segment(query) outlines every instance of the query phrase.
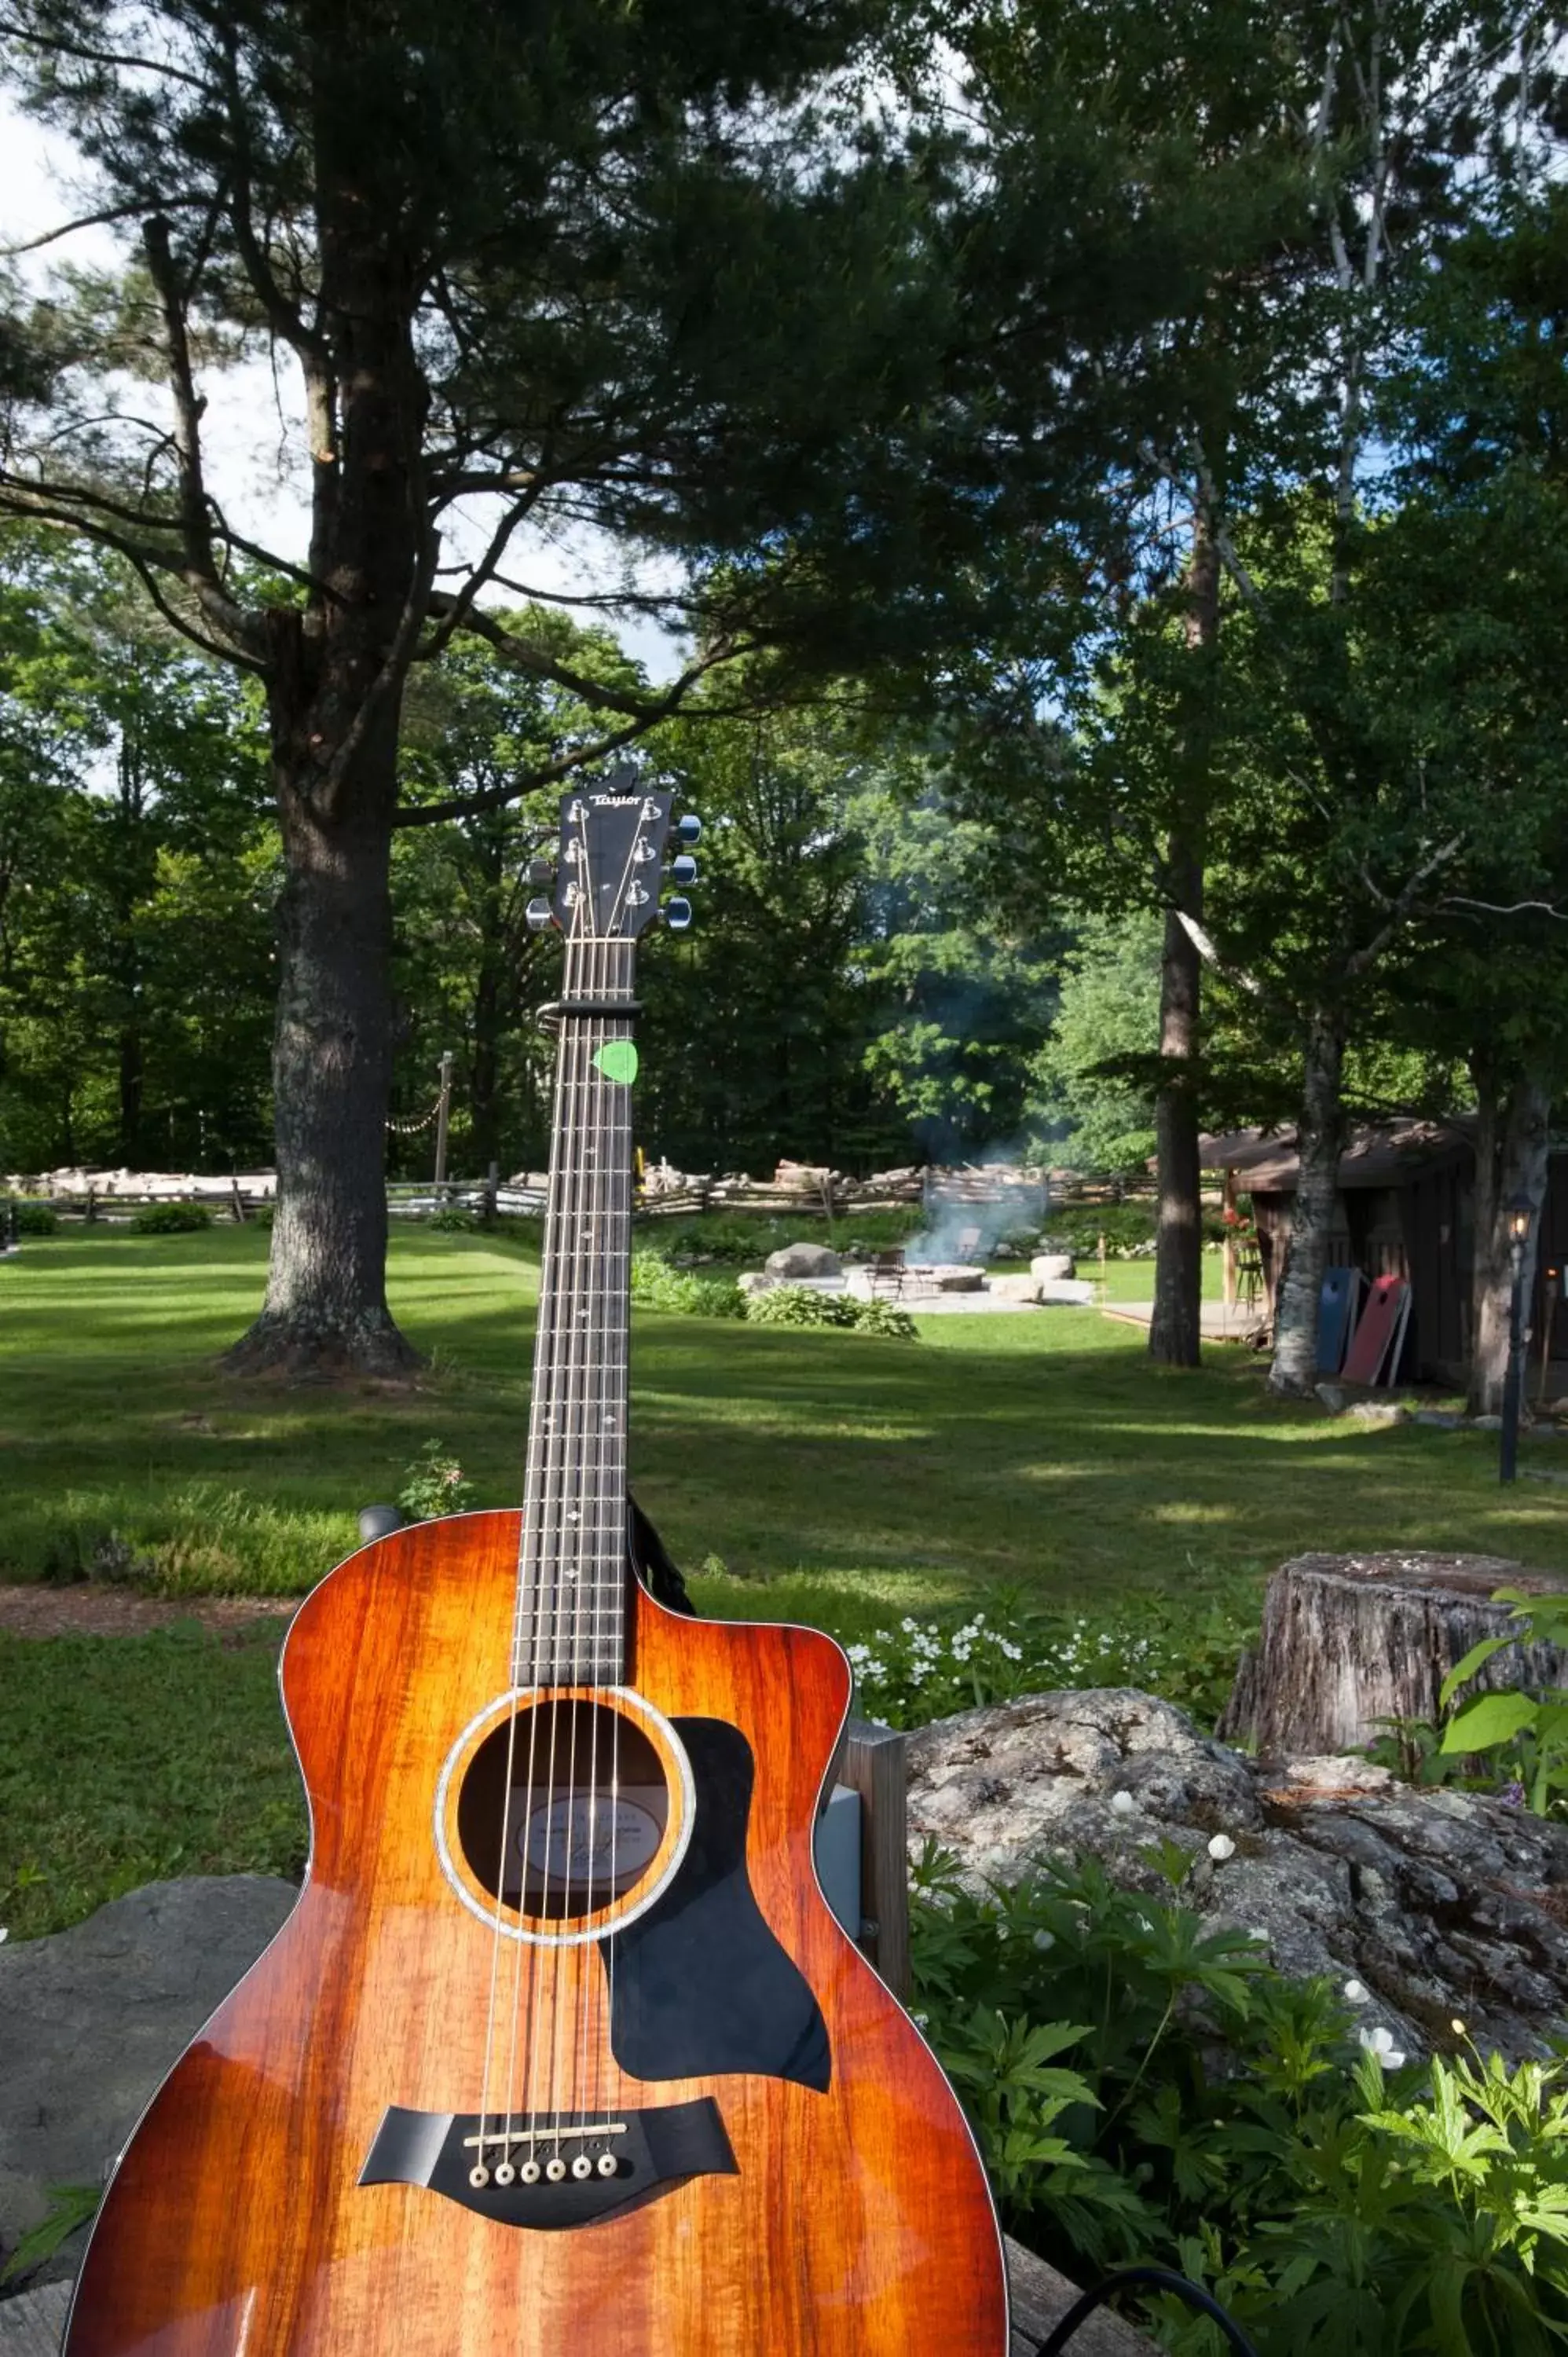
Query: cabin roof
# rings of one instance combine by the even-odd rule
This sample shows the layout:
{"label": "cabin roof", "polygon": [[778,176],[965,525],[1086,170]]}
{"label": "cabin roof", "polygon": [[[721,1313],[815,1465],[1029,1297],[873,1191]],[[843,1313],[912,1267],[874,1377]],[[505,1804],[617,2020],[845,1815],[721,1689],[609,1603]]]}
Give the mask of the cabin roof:
{"label": "cabin roof", "polygon": [[[1406,1118],[1365,1125],[1353,1131],[1340,1157],[1337,1183],[1341,1190],[1403,1186],[1426,1172],[1473,1154],[1471,1124]],[[1275,1130],[1249,1129],[1201,1137],[1200,1158],[1204,1169],[1234,1171],[1239,1181],[1251,1192],[1294,1192],[1300,1175],[1297,1129],[1287,1125]]]}

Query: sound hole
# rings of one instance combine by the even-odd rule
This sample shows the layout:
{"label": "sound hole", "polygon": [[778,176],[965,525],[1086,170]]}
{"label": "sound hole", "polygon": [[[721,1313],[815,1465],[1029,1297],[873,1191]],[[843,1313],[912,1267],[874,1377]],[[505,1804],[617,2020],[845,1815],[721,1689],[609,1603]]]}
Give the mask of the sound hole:
{"label": "sound hole", "polygon": [[[553,1922],[592,1914],[629,1891],[642,1878],[662,1843],[670,1811],[670,1794],[659,1754],[635,1720],[607,1706],[577,1697],[526,1705],[517,1713],[515,1735],[504,1718],[478,1749],[462,1781],[457,1803],[457,1835],[468,1866],[482,1888],[532,1918]],[[511,1798],[505,1806],[510,1753]]]}

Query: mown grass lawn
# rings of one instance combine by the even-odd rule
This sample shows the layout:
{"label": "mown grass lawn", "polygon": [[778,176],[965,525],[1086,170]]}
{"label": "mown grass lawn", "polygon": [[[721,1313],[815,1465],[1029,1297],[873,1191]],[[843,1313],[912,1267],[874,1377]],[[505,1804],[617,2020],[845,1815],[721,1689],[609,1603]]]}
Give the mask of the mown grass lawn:
{"label": "mown grass lawn", "polygon": [[[924,1318],[919,1343],[639,1313],[635,1336],[632,1464],[638,1492],[707,1610],[814,1618],[850,1636],[888,1615],[1010,1589],[1023,1604],[1115,1612],[1117,1597],[1151,1588],[1197,1604],[1252,1594],[1273,1562],[1305,1547],[1477,1548],[1568,1570],[1568,1495],[1545,1482],[1498,1488],[1494,1442],[1480,1435],[1367,1427],[1268,1399],[1257,1359],[1219,1347],[1197,1375],[1153,1368],[1138,1329],[1065,1308],[1026,1317]],[[354,1543],[357,1507],[395,1494],[403,1469],[430,1437],[458,1455],[485,1504],[515,1501],[522,1453],[536,1272],[526,1247],[501,1240],[399,1231],[391,1254],[391,1297],[405,1329],[433,1355],[429,1378],[412,1393],[243,1385],[218,1373],[214,1361],[259,1301],[267,1239],[252,1229],[165,1238],[114,1232],[32,1243],[0,1267],[0,1578],[59,1575],[114,1533],[176,1592],[301,1592]],[[299,1820],[271,1685],[270,1651],[177,1633],[141,1639],[0,1640],[0,1922],[42,1930],[150,1872],[295,1860]]]}

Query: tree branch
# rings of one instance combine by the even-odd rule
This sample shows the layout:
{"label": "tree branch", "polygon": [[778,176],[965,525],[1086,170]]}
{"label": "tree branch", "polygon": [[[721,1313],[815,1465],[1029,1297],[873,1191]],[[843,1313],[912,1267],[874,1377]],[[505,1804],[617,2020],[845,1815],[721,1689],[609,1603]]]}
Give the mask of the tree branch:
{"label": "tree branch", "polygon": [[1457,834],[1429,855],[1414,871],[1391,904],[1389,919],[1369,942],[1347,958],[1344,971],[1348,978],[1356,978],[1366,972],[1412,914],[1426,882],[1462,850],[1466,837]]}
{"label": "tree branch", "polygon": [[199,425],[206,404],[195,386],[181,291],[172,255],[168,221],[156,215],[144,223],[144,242],[150,274],[162,307],[167,339],[170,387],[175,407],[174,445],[177,460],[180,525],[185,576],[198,599],[221,629],[259,659],[260,650],[253,619],[229,597],[219,570],[212,539],[212,514],[203,479]]}
{"label": "tree branch", "polygon": [[45,35],[8,20],[0,19],[0,36],[9,37],[27,46],[89,63],[124,70],[145,72],[177,81],[206,94],[209,87],[202,78],[170,63],[137,55],[106,51],[58,37]]}
{"label": "tree branch", "polygon": [[[0,248],[0,260],[15,259],[40,250],[83,230],[141,216],[145,211],[145,199],[138,199],[70,221],[25,242]],[[160,199],[171,210],[179,210],[199,206],[207,202],[205,196],[187,195]]]}

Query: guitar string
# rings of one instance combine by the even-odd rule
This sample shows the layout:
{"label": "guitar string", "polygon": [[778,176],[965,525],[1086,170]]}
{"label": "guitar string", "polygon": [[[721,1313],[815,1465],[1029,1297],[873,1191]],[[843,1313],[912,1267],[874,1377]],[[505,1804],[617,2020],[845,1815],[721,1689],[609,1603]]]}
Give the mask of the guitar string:
{"label": "guitar string", "polygon": [[[518,1937],[514,1943],[505,2086],[508,2121],[525,2107],[517,2083],[526,1941],[521,1936],[527,1915],[529,1857],[532,1835],[543,1690],[544,1624],[552,1589],[544,1562],[553,1429],[558,1419],[559,1390],[554,1372],[559,1351],[562,1296],[559,1276],[574,1131],[569,1116],[570,1097],[569,1036],[564,1028],[557,1049],[555,1120],[542,1265],[540,1316],[542,1330],[536,1355],[536,1394],[531,1416],[530,1477],[526,1488],[517,1622],[517,1649],[521,1651],[525,1596],[531,1625],[525,1689],[530,1693],[528,1759],[518,1858]],[[524,1665],[514,1652],[512,1684],[520,1691],[525,1687]],[[527,1956],[531,1990],[538,1971],[538,1958]],[[510,1788],[503,1804],[503,1819],[510,1820],[511,1794]],[[513,1726],[524,1706],[513,1699]],[[504,2159],[511,2165],[510,2143],[502,2145]],[[521,2064],[526,2074],[530,2058],[524,2053]]]}
{"label": "guitar string", "polygon": [[[601,1901],[595,1891],[599,1837],[598,1813],[604,1800],[599,1775],[600,1717],[609,1700],[604,1686],[602,1585],[609,1574],[606,1536],[609,1500],[605,1457],[605,1401],[607,1394],[607,1314],[614,1277],[610,1258],[618,1239],[614,1206],[616,1175],[605,1116],[617,1083],[596,1057],[591,1060],[594,1133],[598,1179],[591,1247],[596,1278],[595,1365],[585,1391],[584,1479],[591,1510],[593,1586],[589,1620],[589,1646],[591,1731],[589,1861],[585,1912],[591,1919],[596,1905],[614,1902],[613,1877]],[[578,2085],[582,2103],[582,2149],[586,2153],[590,2103],[589,2074],[596,1970],[586,1944],[580,1955],[580,1978]],[[611,932],[596,964],[594,996],[607,1005],[611,995],[615,963]],[[601,1047],[610,1039],[613,1017],[600,1018]],[[612,1827],[617,1801],[613,1790],[608,1797]]]}
{"label": "guitar string", "polygon": [[[603,1579],[615,1581],[621,1626],[618,1674],[623,1683],[626,1672],[627,1538],[626,1455],[630,1256],[630,1079],[607,1076],[601,1088],[605,1217],[615,1261],[602,1252],[599,1265],[604,1272],[599,1395],[596,1410],[596,1491],[600,1501],[599,1536]],[[620,1708],[611,1708],[608,1900],[613,1904],[618,1890],[618,1829],[620,1797]],[[628,1039],[634,1029],[630,1003],[634,947],[618,961],[622,971],[613,974],[608,952],[602,999],[624,996],[628,1007],[619,1026]],[[622,946],[621,925],[642,838],[639,826],[628,852],[607,930],[610,941]],[[604,1969],[601,2051],[609,2057],[613,2024],[617,1943],[611,1931]],[[595,1651],[596,1663],[602,1663],[598,1622],[599,1594],[595,1590]],[[592,1990],[585,2012],[585,2082]],[[617,1326],[612,1338],[608,1318],[613,1304]],[[595,1789],[598,1789],[596,1717]],[[606,1436],[612,1433],[614,1445],[607,1453]]]}
{"label": "guitar string", "polygon": [[[568,1212],[566,1263],[571,1275],[566,1297],[565,1362],[555,1397],[563,1403],[554,1484],[555,1575],[550,1642],[553,1689],[546,1778],[540,1917],[549,1924],[561,1722],[568,1711],[575,1736],[575,1712],[558,1699],[565,1660],[563,1645],[563,1578],[568,1549],[570,1460],[575,1452],[574,1426],[580,1344],[584,1338],[583,1291],[587,1262],[582,1247],[583,1204],[587,1189],[587,1152],[581,1113],[585,1087],[584,1018],[566,1015],[572,1083],[567,1119],[577,1141]],[[567,2009],[561,2000],[571,1953],[553,1943],[541,1951],[551,1959],[550,2054],[548,2082],[556,2132],[552,2141],[552,2165],[561,2159],[563,2103],[561,2034]],[[567,962],[573,980],[567,1001],[582,993],[583,940],[591,943],[597,929],[587,845],[585,810],[580,802],[577,889],[573,927],[579,956]],[[568,1800],[565,1861],[558,1903],[563,1922],[570,1916],[573,1807]],[[530,2049],[537,2056],[545,1975],[542,1966],[535,1975],[536,2000],[531,2018]]]}
{"label": "guitar string", "polygon": [[[514,1692],[522,1684],[521,1652],[527,1600],[531,1513],[538,1513],[537,1460],[543,1448],[537,1396],[532,1413],[517,1585],[508,1666],[508,1686],[514,1695],[509,1718],[484,2052],[477,2167],[486,2167],[491,2077],[505,1911],[505,1887],[509,1862],[519,1706]],[[550,1288],[542,1286],[539,1310],[540,1331],[535,1340],[535,1391],[552,1347],[553,1304]],[[558,1161],[564,1147],[564,1059],[557,1054],[553,1110],[553,1157]],[[542,1270],[550,1269],[557,1219],[554,1171],[547,1189],[545,1225],[542,1249]],[[501,2100],[510,2114],[516,2047],[517,1994],[514,1980],[510,2040]],[[528,1784],[532,1793],[538,1710],[530,1714],[531,1735]],[[524,1855],[519,1879],[518,1909],[521,1925],[524,1891],[528,1817],[523,1818]],[[535,1548],[533,1610],[537,1615],[539,1581]],[[538,1652],[536,1630],[532,1658],[536,1669]],[[502,2145],[503,2158],[510,2159],[510,2146]],[[504,2124],[498,2112],[498,2132]]]}

